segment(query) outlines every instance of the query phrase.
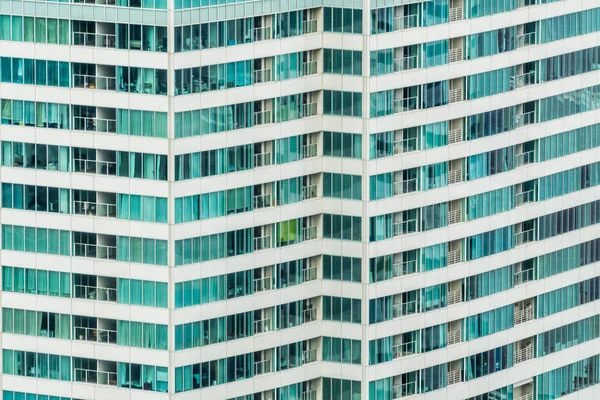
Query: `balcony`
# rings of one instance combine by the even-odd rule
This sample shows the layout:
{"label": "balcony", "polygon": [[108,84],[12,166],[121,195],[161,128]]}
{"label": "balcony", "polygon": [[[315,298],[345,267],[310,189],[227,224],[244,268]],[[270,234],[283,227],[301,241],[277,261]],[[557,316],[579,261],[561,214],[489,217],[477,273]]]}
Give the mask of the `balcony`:
{"label": "balcony", "polygon": [[116,42],[116,35],[111,33],[97,33],[77,32],[73,32],[73,38],[72,42],[74,46],[85,46],[92,47],[111,48],[115,48]]}
{"label": "balcony", "polygon": [[306,391],[302,393],[302,400],[317,400],[317,390],[315,389],[311,389],[313,390]]}
{"label": "balcony", "polygon": [[517,364],[531,359],[534,357],[533,344],[530,342],[525,346],[519,349],[515,349],[514,354],[514,364]]}
{"label": "balcony", "polygon": [[115,91],[116,89],[116,80],[114,77],[102,76],[96,76],[77,74],[73,74],[72,81],[72,86],[75,88],[102,90]]}
{"label": "balcony", "polygon": [[272,241],[272,237],[271,235],[268,235],[260,237],[255,237],[254,240],[254,251],[258,251],[270,249],[272,247],[271,245]]}
{"label": "balcony", "polygon": [[73,158],[73,172],[86,173],[115,176],[116,174],[117,165],[116,161],[110,161],[92,160],[77,158]]}
{"label": "balcony", "polygon": [[303,146],[303,158],[309,158],[316,157],[317,153],[317,143],[310,143],[308,144]]}
{"label": "balcony", "polygon": [[414,151],[417,149],[417,138],[408,138],[403,140],[395,141],[393,143],[393,154],[396,155],[407,152]]}
{"label": "balcony", "polygon": [[417,343],[415,340],[410,342],[397,344],[392,346],[392,355],[393,359],[401,358],[406,356],[413,355],[418,353]]}
{"label": "balcony", "polygon": [[460,7],[449,8],[449,20],[450,22],[459,21],[463,19],[463,9],[464,8]]}
{"label": "balcony", "polygon": [[457,88],[449,89],[448,96],[448,103],[454,103],[463,101],[463,91],[461,87]]}
{"label": "balcony", "polygon": [[305,62],[303,64],[303,76],[305,76],[312,75],[317,73],[317,63],[316,59],[311,61]]}
{"label": "balcony", "polygon": [[116,204],[109,204],[87,201],[74,200],[73,205],[74,203],[73,212],[74,214],[83,215],[112,218],[116,218],[117,212]]}
{"label": "balcony", "polygon": [[460,369],[457,369],[453,370],[449,370],[447,373],[447,386],[450,386],[462,382],[462,370]]}
{"label": "balcony", "polygon": [[73,244],[74,253],[73,255],[77,257],[81,257],[101,259],[110,260],[116,260],[117,251],[117,247],[114,245],[102,245],[98,244],[78,243]]}
{"label": "balcony", "polygon": [[417,382],[413,381],[392,386],[392,399],[398,399],[404,397],[411,396],[417,393]]}
{"label": "balcony", "polygon": [[447,346],[450,346],[461,342],[462,341],[461,334],[461,329],[455,329],[457,330],[448,331],[447,334]]}
{"label": "balcony", "polygon": [[271,116],[271,110],[263,110],[265,111],[260,111],[254,112],[254,125],[257,126],[268,124],[272,123]]}
{"label": "balcony", "polygon": [[418,305],[417,300],[413,300],[408,302],[397,304],[392,304],[392,310],[393,318],[399,318],[405,316],[414,314],[418,312]]}
{"label": "balcony", "polygon": [[73,116],[73,130],[86,131],[108,133],[116,133],[116,120],[107,118],[99,118],[95,116]]}
{"label": "balcony", "polygon": [[517,207],[530,203],[535,202],[535,191],[532,189],[527,191],[515,194],[515,206]]}
{"label": "balcony", "polygon": [[396,58],[394,60],[394,72],[400,72],[415,69],[418,67],[418,56],[408,56]]}
{"label": "balcony", "polygon": [[535,71],[530,72],[514,76],[514,88],[517,89],[527,86],[532,85],[536,83],[536,76]]}
{"label": "balcony", "polygon": [[463,182],[463,175],[462,168],[455,168],[457,169],[452,169],[448,171],[448,185],[459,183]]}
{"label": "balcony", "polygon": [[303,323],[307,323],[312,322],[317,320],[317,307],[307,309],[303,310]]}
{"label": "balcony", "polygon": [[532,267],[531,269],[527,269],[517,272],[514,273],[514,281],[513,279],[514,286],[517,286],[534,280],[534,270]]}
{"label": "balcony", "polygon": [[533,304],[529,303],[531,304],[528,305],[524,308],[519,310],[515,310],[514,317],[514,325],[516,325],[524,323],[534,319],[534,309]]}
{"label": "balcony", "polygon": [[535,150],[532,150],[518,154],[515,154],[515,168],[519,168],[519,167],[534,163],[535,161]]}
{"label": "balcony", "polygon": [[448,213],[448,224],[454,224],[462,222],[462,210],[460,209],[456,209],[454,210],[450,210]]}
{"label": "balcony", "polygon": [[309,20],[303,21],[303,28],[304,34],[309,34],[318,32],[317,31],[317,19],[313,19]]}
{"label": "balcony", "polygon": [[405,221],[397,222],[393,224],[393,236],[395,237],[403,235],[408,233],[412,233],[417,232],[417,220],[415,219]]}
{"label": "balcony", "polygon": [[94,286],[90,286],[79,284],[74,284],[74,297],[79,299],[96,300],[100,301],[117,302],[117,288]]}
{"label": "balcony", "polygon": [[262,278],[254,279],[254,292],[259,292],[271,290],[273,287],[273,281],[271,277],[264,277]]}
{"label": "balcony", "polygon": [[418,108],[418,99],[417,95],[412,97],[396,99],[393,102],[393,108],[394,114],[415,110]]}
{"label": "balcony", "polygon": [[416,14],[410,14],[412,15],[399,16],[394,18],[394,30],[402,30],[407,29],[414,28],[418,27],[418,15]]}
{"label": "balcony", "polygon": [[266,26],[262,27],[256,27],[253,29],[253,33],[254,41],[259,41],[268,40],[272,39],[272,30],[270,26]]}
{"label": "balcony", "polygon": [[449,291],[447,294],[447,306],[448,306],[462,302],[462,291],[463,290],[459,289],[457,290]]}
{"label": "balcony", "polygon": [[269,69],[265,69],[255,70],[254,73],[254,83],[257,84],[261,83],[270,82],[272,79],[272,71],[269,67]]}
{"label": "balcony", "polygon": [[416,191],[417,189],[417,179],[415,178],[413,179],[393,182],[393,195],[395,196]]}
{"label": "balcony", "polygon": [[[77,382],[102,385],[117,386],[117,371],[101,371],[79,368],[74,368],[74,381]],[[115,365],[116,370],[116,362]]]}
{"label": "balcony", "polygon": [[448,143],[451,144],[462,142],[463,131],[462,128],[455,128],[457,129],[453,129],[449,130],[448,135]]}
{"label": "balcony", "polygon": [[266,319],[258,320],[254,321],[254,333],[255,335],[264,333],[271,332],[271,318],[264,318]]}
{"label": "balcony", "polygon": [[318,197],[317,196],[317,184],[313,184],[308,186],[304,186],[302,189],[302,200],[306,200],[314,198]]}
{"label": "balcony", "polygon": [[267,193],[263,194],[254,196],[253,203],[254,201],[254,209],[258,209],[267,208],[271,206],[271,194]]}
{"label": "balcony", "polygon": [[394,263],[392,266],[393,272],[393,277],[398,277],[418,272],[417,271],[417,260],[411,260],[409,261]]}
{"label": "balcony", "polygon": [[317,238],[317,227],[315,224],[314,226],[304,227],[303,230],[303,239],[304,241],[313,240]]}
{"label": "balcony", "polygon": [[453,249],[448,251],[447,260],[448,265],[457,264],[462,262],[462,253],[461,248],[456,248],[458,249]]}
{"label": "balcony", "polygon": [[258,361],[254,363],[254,374],[255,376],[264,374],[272,372],[271,371],[271,360],[267,359],[267,360]]}
{"label": "balcony", "polygon": [[535,111],[528,111],[530,112],[525,112],[517,115],[516,118],[515,124],[517,128],[536,123],[535,122]]}
{"label": "balcony", "polygon": [[520,232],[519,232],[514,235],[515,247],[518,246],[534,241],[534,229],[530,229]]}
{"label": "balcony", "polygon": [[302,363],[305,364],[311,363],[317,361],[317,348],[312,348],[314,349],[304,350],[302,354]]}
{"label": "balcony", "polygon": [[303,116],[305,117],[309,117],[317,115],[317,105],[316,101],[311,103],[303,104]]}
{"label": "balcony", "polygon": [[82,341],[88,341],[100,343],[104,343],[117,344],[117,330],[102,329],[85,327],[74,326],[74,339]]}
{"label": "balcony", "polygon": [[254,167],[256,168],[273,165],[272,164],[272,160],[271,153],[269,152],[265,152],[263,153],[258,153],[254,154]]}
{"label": "balcony", "polygon": [[463,48],[461,47],[450,48],[448,55],[449,57],[449,63],[454,63],[459,62],[464,60]]}
{"label": "balcony", "polygon": [[528,32],[530,33],[520,34],[522,35],[517,35],[516,40],[516,47],[519,48],[528,47],[526,46],[534,45],[536,41],[536,37],[535,32]]}
{"label": "balcony", "polygon": [[317,267],[311,267],[303,270],[303,282],[307,282],[312,281],[317,279]]}

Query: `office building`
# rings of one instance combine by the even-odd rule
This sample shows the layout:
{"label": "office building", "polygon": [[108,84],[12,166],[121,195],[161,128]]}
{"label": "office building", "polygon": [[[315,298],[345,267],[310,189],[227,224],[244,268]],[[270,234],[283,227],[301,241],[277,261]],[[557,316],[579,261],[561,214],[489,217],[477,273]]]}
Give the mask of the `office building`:
{"label": "office building", "polygon": [[2,373],[0,380],[3,400],[389,400],[394,399],[501,400],[596,399],[600,391],[600,0],[84,0],[62,1],[0,0],[0,118]]}

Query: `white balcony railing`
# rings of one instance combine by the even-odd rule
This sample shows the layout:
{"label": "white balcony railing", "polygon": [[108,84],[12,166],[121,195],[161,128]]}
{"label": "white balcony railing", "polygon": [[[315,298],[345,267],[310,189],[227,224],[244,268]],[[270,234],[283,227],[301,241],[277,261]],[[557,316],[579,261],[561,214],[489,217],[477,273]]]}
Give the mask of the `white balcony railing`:
{"label": "white balcony railing", "polygon": [[303,270],[303,281],[306,282],[312,281],[317,279],[317,267],[311,267]]}
{"label": "white balcony railing", "polygon": [[303,158],[307,158],[316,157],[317,153],[317,143],[310,143],[308,144],[303,146]]}
{"label": "white balcony railing", "polygon": [[316,59],[311,61],[305,62],[303,64],[303,74],[304,76],[316,74],[317,72],[317,63]]}
{"label": "white balcony railing", "polygon": [[534,309],[532,305],[530,305],[525,308],[521,310],[515,311],[514,316],[514,325],[517,325],[532,320],[534,317]]}
{"label": "white balcony railing", "polygon": [[304,350],[302,354],[302,364],[306,364],[317,361],[317,350],[318,349],[314,348],[312,349]]}
{"label": "white balcony railing", "polygon": [[447,304],[448,306],[462,302],[462,292],[459,288],[458,290],[449,291],[447,294]]}
{"label": "white balcony railing", "polygon": [[393,359],[404,357],[409,355],[418,354],[417,343],[415,340],[410,342],[393,345],[392,349],[392,353]]}
{"label": "white balcony railing", "polygon": [[411,396],[417,393],[417,382],[414,381],[392,386],[392,399],[398,399],[404,397]]}
{"label": "white balcony railing", "polygon": [[515,194],[515,203],[516,207],[518,207],[535,201],[535,193],[533,189],[524,192],[518,193]]}
{"label": "white balcony railing", "polygon": [[73,87],[78,88],[90,89],[103,90],[116,91],[116,78],[114,77],[97,76],[93,75],[73,74],[72,81]]}
{"label": "white balcony railing", "polygon": [[302,393],[302,400],[317,400],[317,390],[315,389],[311,389],[313,390],[309,390]]}
{"label": "white balcony railing", "polygon": [[534,229],[530,229],[525,231],[519,232],[515,234],[515,246],[519,246],[529,242],[532,242],[534,239]]}
{"label": "white balcony railing", "polygon": [[309,309],[303,310],[303,319],[304,323],[313,322],[311,321],[316,321],[317,317],[317,311],[316,307],[314,307]]}
{"label": "white balcony railing", "polygon": [[417,138],[407,138],[409,139],[405,139],[393,142],[393,154],[395,155],[412,151],[415,151],[417,148]]}
{"label": "white balcony railing", "polygon": [[303,115],[304,117],[308,117],[317,115],[317,105],[316,101],[311,103],[303,104]]}
{"label": "white balcony railing", "polygon": [[117,373],[115,372],[101,371],[84,369],[80,368],[74,368],[74,380],[77,382],[81,382],[93,384],[117,386]]}
{"label": "white balcony railing", "polygon": [[463,101],[463,92],[462,88],[454,88],[449,90],[448,95],[448,103],[453,103]]}
{"label": "white balcony railing", "polygon": [[394,72],[398,72],[415,69],[418,67],[418,57],[416,56],[406,56],[404,57],[395,58],[394,61]]}
{"label": "white balcony railing", "polygon": [[455,128],[457,129],[453,129],[449,130],[448,135],[448,140],[449,144],[457,143],[462,142],[462,132],[463,134],[462,128]]}
{"label": "white balcony railing", "polygon": [[75,284],[74,287],[74,297],[80,299],[95,300],[102,301],[117,302],[117,289],[115,288],[100,287]]}
{"label": "white balcony railing", "polygon": [[394,18],[394,30],[400,30],[413,28],[418,27],[418,15],[416,14],[410,14],[412,15],[399,16]]}
{"label": "white balcony railing", "polygon": [[256,237],[254,239],[254,251],[259,251],[269,249],[271,248],[271,244],[272,240],[271,239],[271,235],[266,235],[268,236]]}
{"label": "white balcony railing", "polygon": [[74,214],[102,217],[116,218],[117,211],[116,204],[109,204],[93,202],[74,200]]}
{"label": "white balcony railing", "polygon": [[411,220],[403,221],[394,223],[393,226],[393,235],[394,237],[409,233],[416,232],[417,230],[417,222],[416,218]]}
{"label": "white balcony railing", "polygon": [[462,381],[462,374],[460,369],[456,370],[452,370],[447,372],[447,386],[448,386],[459,383]]}
{"label": "white balcony railing", "polygon": [[264,318],[266,319],[258,320],[254,321],[254,334],[259,334],[269,332],[271,331],[271,319],[269,318]]}
{"label": "white balcony railing", "polygon": [[264,278],[259,278],[254,280],[254,291],[256,292],[260,292],[270,290],[273,288],[273,282],[271,277],[262,277]]}
{"label": "white balcony railing", "polygon": [[115,48],[116,40],[116,35],[114,34],[84,33],[86,32],[73,32],[73,40],[72,42],[74,46],[85,46],[96,47],[111,48]]}
{"label": "white balcony railing", "polygon": [[450,210],[448,213],[448,224],[454,224],[462,222],[462,211],[461,209],[458,209],[454,210]]}
{"label": "white balcony railing", "polygon": [[303,28],[304,34],[308,34],[317,32],[317,21],[316,19],[313,19],[309,20],[303,21]]}
{"label": "white balcony railing", "polygon": [[107,119],[95,117],[89,117],[73,116],[73,130],[96,132],[111,133],[116,133],[116,120],[111,119]]}
{"label": "white balcony railing", "polygon": [[517,286],[534,280],[534,269],[532,268],[528,269],[517,272],[514,273],[514,286]]}
{"label": "white balcony railing", "polygon": [[116,246],[101,245],[95,244],[78,243],[74,243],[74,256],[81,257],[101,259],[116,260],[117,252]]}
{"label": "white balcony railing", "polygon": [[267,26],[263,27],[257,27],[253,29],[254,39],[254,41],[258,41],[269,40],[272,38],[272,31],[271,27]]}
{"label": "white balcony railing", "polygon": [[416,260],[410,260],[412,261],[407,261],[393,264],[393,276],[396,277],[402,276],[410,274],[415,273],[417,268]]}
{"label": "white balcony railing", "polygon": [[259,209],[266,208],[271,206],[271,195],[270,193],[267,193],[263,194],[254,196],[254,207],[255,209]]}
{"label": "white balcony railing", "polygon": [[459,21],[463,19],[463,9],[464,8],[460,7],[449,8],[449,20],[450,22]]}
{"label": "white balcony railing", "polygon": [[408,315],[414,314],[418,312],[418,304],[416,300],[411,301],[392,305],[392,310],[393,318],[399,318]]}
{"label": "white balcony railing", "polygon": [[462,168],[456,168],[458,169],[453,169],[448,171],[448,185],[452,184],[459,183],[463,181],[463,177]]}
{"label": "white balcony railing", "polygon": [[451,345],[459,343],[462,341],[461,336],[461,329],[456,329],[458,330],[448,331],[447,334],[447,346],[451,346]]}
{"label": "white balcony railing", "polygon": [[525,347],[520,349],[516,349],[514,353],[514,364],[515,364],[529,360],[533,358],[533,346],[534,345],[530,344]]}
{"label": "white balcony railing", "polygon": [[261,83],[270,82],[272,79],[272,71],[269,67],[269,69],[265,69],[255,70],[254,73],[254,83],[259,84],[257,83]]}
{"label": "white balcony railing", "polygon": [[520,48],[528,46],[535,44],[536,39],[535,32],[529,32],[531,33],[520,34],[522,35],[518,35],[517,34],[516,41],[517,48]]}
{"label": "white balcony railing", "polygon": [[254,154],[254,167],[257,168],[265,166],[269,166],[272,165],[272,161],[271,154],[270,152],[265,152],[263,153],[258,153]]}
{"label": "white balcony railing", "polygon": [[456,249],[448,251],[447,260],[448,265],[456,264],[462,262],[462,253],[461,249]]}
{"label": "white balcony railing", "polygon": [[304,241],[313,240],[317,238],[317,227],[316,225],[314,226],[303,227],[303,239]]}
{"label": "white balcony railing", "polygon": [[533,400],[533,393],[527,393],[525,394],[520,396],[514,399],[515,400]]}
{"label": "white balcony railing", "polygon": [[317,197],[317,184],[313,184],[308,186],[304,186],[302,189],[302,200],[306,200]]}
{"label": "white balcony railing", "polygon": [[418,99],[417,95],[412,97],[396,99],[393,101],[393,105],[394,109],[393,110],[395,114],[405,112],[412,110],[416,110],[418,107]]}
{"label": "white balcony railing", "polygon": [[416,177],[415,179],[411,179],[403,181],[399,181],[393,182],[393,195],[395,196],[416,191],[417,186],[417,182]]}
{"label": "white balcony railing", "polygon": [[514,76],[514,88],[516,89],[531,85],[536,83],[535,80],[536,78],[535,71],[530,71],[530,72]]}
{"label": "white balcony railing", "polygon": [[451,48],[449,51],[449,63],[453,63],[463,61],[464,58],[463,53],[463,49],[462,47],[459,47],[455,48]]}
{"label": "white balcony railing", "polygon": [[258,361],[254,363],[254,375],[260,375],[268,373],[272,372],[271,371],[271,360],[261,360],[263,361]]}
{"label": "white balcony railing", "polygon": [[254,112],[254,125],[259,125],[270,124],[271,122],[271,110],[266,110],[262,111]]}
{"label": "white balcony railing", "polygon": [[82,327],[74,326],[74,336],[75,340],[88,341],[96,342],[101,343],[106,343],[117,344],[117,331],[115,330],[102,329],[96,328]]}
{"label": "white balcony railing", "polygon": [[515,155],[515,168],[534,163],[535,161],[535,150],[531,150],[526,152],[518,154]]}
{"label": "white balcony railing", "polygon": [[531,124],[535,123],[535,111],[529,111],[531,112],[522,113],[517,115],[516,118],[516,126],[517,128],[525,126]]}

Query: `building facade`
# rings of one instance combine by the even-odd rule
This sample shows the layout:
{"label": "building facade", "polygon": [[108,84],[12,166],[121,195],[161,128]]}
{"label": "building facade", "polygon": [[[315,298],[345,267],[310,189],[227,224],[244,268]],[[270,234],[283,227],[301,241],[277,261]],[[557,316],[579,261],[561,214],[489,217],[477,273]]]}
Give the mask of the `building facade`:
{"label": "building facade", "polygon": [[3,400],[187,399],[216,400],[389,400],[393,399],[506,400],[597,399],[600,391],[600,0],[64,0],[58,1],[0,0],[0,119],[2,371],[0,378]]}

